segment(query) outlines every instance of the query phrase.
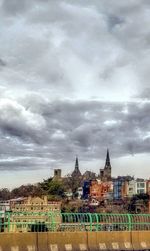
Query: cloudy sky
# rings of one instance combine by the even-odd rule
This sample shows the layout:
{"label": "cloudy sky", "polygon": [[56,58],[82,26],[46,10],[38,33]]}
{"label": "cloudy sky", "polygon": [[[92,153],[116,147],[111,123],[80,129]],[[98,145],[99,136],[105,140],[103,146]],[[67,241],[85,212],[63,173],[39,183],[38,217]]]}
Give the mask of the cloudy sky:
{"label": "cloudy sky", "polygon": [[52,175],[54,168],[62,168],[64,175],[73,171],[75,155],[79,156],[81,171],[90,170],[99,173],[99,168],[103,167],[107,148],[109,147],[112,161],[113,176],[129,174],[146,178],[150,176],[150,62],[150,0],[129,0],[125,1],[113,0],[11,0],[0,0],[0,183],[0,187],[14,187],[24,183],[34,183]]}

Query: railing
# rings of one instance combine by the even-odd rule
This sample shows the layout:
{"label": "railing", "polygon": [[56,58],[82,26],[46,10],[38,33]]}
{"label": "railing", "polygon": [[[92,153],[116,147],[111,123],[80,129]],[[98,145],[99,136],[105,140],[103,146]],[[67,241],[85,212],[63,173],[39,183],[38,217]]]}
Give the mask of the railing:
{"label": "railing", "polygon": [[40,232],[63,231],[121,231],[137,231],[141,230],[145,231],[150,230],[150,214],[109,214],[87,213],[71,213],[49,212],[30,212],[9,212],[5,213],[0,213],[0,232]]}

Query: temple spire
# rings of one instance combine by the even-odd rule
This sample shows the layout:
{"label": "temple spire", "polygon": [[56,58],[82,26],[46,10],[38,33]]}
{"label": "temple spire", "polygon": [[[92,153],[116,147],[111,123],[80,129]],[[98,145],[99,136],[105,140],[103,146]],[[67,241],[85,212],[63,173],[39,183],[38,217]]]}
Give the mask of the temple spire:
{"label": "temple spire", "polygon": [[73,177],[77,177],[76,178],[81,176],[81,173],[79,169],[79,163],[78,156],[76,156],[75,162],[75,166],[74,170],[72,174]]}
{"label": "temple spire", "polygon": [[109,153],[109,149],[107,149],[107,153],[106,157],[105,168],[111,168],[110,159]]}
{"label": "temple spire", "polygon": [[78,156],[76,156],[75,165],[75,170],[78,171],[79,171],[79,165]]}

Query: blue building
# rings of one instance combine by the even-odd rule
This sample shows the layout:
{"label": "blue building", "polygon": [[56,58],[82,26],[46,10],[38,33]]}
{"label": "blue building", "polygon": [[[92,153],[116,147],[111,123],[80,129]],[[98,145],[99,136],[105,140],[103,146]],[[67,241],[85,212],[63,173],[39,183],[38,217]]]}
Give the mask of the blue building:
{"label": "blue building", "polygon": [[113,195],[114,200],[119,200],[123,199],[124,195],[125,195],[124,191],[126,182],[128,182],[134,179],[132,178],[134,177],[128,176],[118,176],[117,178],[113,180],[113,191],[114,197]]}
{"label": "blue building", "polygon": [[83,198],[84,200],[89,198],[90,190],[91,181],[84,181],[83,188]]}
{"label": "blue building", "polygon": [[121,200],[122,198],[122,187],[124,183],[124,179],[120,178],[118,178],[114,180],[113,183],[113,192],[114,196],[113,196],[115,200]]}

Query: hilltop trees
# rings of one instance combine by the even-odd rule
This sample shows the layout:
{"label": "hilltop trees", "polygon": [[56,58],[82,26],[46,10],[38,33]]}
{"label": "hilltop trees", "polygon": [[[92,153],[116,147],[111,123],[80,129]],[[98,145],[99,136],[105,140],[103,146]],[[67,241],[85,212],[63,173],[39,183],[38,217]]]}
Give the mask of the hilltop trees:
{"label": "hilltop trees", "polygon": [[41,183],[39,183],[39,185],[42,190],[44,194],[49,195],[49,199],[59,199],[64,198],[65,194],[64,195],[65,189],[63,183],[61,181],[53,180],[52,178],[48,178],[50,179],[45,180]]}

